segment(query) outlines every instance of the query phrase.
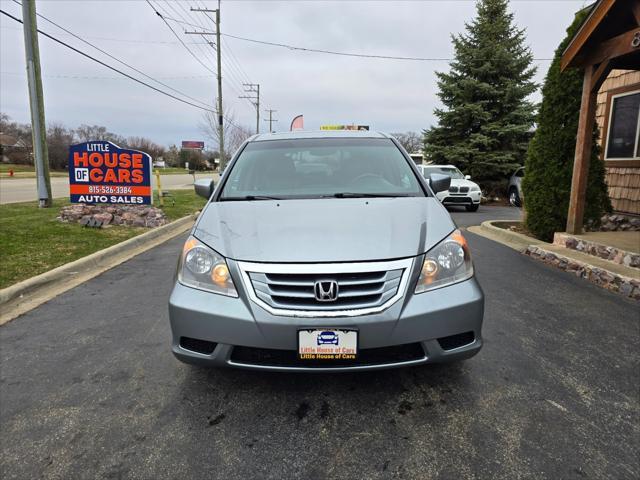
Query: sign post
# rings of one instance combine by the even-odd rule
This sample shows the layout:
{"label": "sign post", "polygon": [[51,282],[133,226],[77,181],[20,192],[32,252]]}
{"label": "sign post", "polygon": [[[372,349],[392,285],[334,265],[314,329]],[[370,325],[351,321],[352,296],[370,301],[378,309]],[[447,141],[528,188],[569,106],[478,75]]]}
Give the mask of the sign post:
{"label": "sign post", "polygon": [[122,149],[111,142],[105,141],[91,141],[70,146],[69,161],[70,201],[74,203],[101,204],[123,204],[146,205],[154,203],[151,184],[151,155],[137,150]]}
{"label": "sign post", "polygon": [[156,168],[155,173],[157,182],[157,186],[158,198],[160,207],[164,207],[164,202],[162,189],[161,182],[161,177],[160,173]]}

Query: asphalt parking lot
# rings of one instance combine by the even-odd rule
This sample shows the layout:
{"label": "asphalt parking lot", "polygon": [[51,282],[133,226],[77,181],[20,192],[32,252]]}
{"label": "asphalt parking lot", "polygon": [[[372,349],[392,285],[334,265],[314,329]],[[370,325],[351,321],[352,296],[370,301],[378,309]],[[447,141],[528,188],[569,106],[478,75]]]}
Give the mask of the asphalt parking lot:
{"label": "asphalt parking lot", "polygon": [[[484,238],[467,233],[478,276],[486,295],[484,350],[464,363],[360,374],[274,374],[227,370],[208,370],[178,363],[171,354],[167,304],[176,257],[183,238],[174,239],[64,294],[0,328],[0,404],[1,478],[6,479],[44,478],[75,479],[89,478],[354,479],[425,478],[444,479],[637,479],[640,475],[640,314],[639,305]],[[479,213],[452,212],[461,227],[486,219],[518,216],[517,210],[507,207],[482,207]]]}

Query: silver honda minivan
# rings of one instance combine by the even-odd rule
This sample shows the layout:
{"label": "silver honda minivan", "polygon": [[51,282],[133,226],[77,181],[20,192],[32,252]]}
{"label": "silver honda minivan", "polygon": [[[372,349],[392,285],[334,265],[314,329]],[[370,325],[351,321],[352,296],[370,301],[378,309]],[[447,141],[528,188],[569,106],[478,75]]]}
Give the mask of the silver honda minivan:
{"label": "silver honda minivan", "polygon": [[465,359],[477,353],[482,345],[483,293],[475,277],[468,244],[434,193],[449,189],[450,177],[436,174],[425,180],[405,150],[391,137],[381,133],[348,131],[267,133],[251,137],[236,153],[217,186],[209,180],[195,182],[196,191],[208,199],[181,251],[174,287],[168,302],[175,357],[188,363],[284,371],[344,371],[380,369]]}

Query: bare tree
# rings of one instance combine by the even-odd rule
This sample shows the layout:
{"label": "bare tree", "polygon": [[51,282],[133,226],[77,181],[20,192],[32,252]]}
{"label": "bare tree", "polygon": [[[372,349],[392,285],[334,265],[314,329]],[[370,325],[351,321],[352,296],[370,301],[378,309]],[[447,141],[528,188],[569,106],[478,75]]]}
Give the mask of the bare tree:
{"label": "bare tree", "polygon": [[125,143],[125,139],[121,136],[108,131],[106,127],[97,125],[89,126],[91,125],[82,124],[74,132],[80,142],[99,141],[97,140],[110,141],[120,146],[121,146]]}
{"label": "bare tree", "polygon": [[165,147],[157,144],[149,139],[144,137],[139,137],[133,136],[127,138],[123,145],[120,145],[135,150],[139,150],[149,154],[154,159],[161,156],[165,154]]}
{"label": "bare tree", "polygon": [[[252,130],[246,126],[238,125],[232,112],[227,109],[224,116],[225,120],[223,130],[225,150],[225,158],[222,160],[221,167],[228,161],[236,150],[241,146],[243,142],[253,134]],[[218,149],[219,141],[219,132],[217,115],[212,112],[205,112],[199,125],[201,131]]]}
{"label": "bare tree", "polygon": [[63,124],[57,122],[53,122],[48,124],[47,133],[47,142],[50,168],[56,170],[61,170],[67,167],[69,152],[69,146],[74,143],[74,135],[73,131],[66,128]]}
{"label": "bare tree", "polygon": [[392,136],[396,138],[405,149],[409,153],[416,153],[422,150],[423,146],[423,139],[422,135],[416,132],[410,131],[409,132],[399,133],[392,133]]}

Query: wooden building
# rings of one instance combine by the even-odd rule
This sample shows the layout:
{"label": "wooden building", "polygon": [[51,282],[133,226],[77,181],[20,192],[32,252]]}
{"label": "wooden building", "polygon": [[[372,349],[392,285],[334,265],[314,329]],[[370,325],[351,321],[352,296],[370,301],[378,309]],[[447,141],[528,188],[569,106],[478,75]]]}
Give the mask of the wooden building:
{"label": "wooden building", "polygon": [[[638,131],[640,124],[637,113],[640,109],[640,70],[612,70],[598,92],[596,111],[596,122],[599,133],[599,139],[602,155],[606,168],[606,181],[613,209],[617,212],[640,215],[640,163]],[[635,131],[634,128],[634,110],[635,112]]]}
{"label": "wooden building", "polygon": [[599,0],[591,8],[591,12],[564,52],[561,63],[562,70],[569,68],[579,68],[584,70],[583,88],[576,147],[571,194],[567,225],[567,233],[578,234],[582,232],[587,177],[591,151],[592,131],[596,122],[599,130],[608,187],[614,210],[629,214],[640,215],[640,0]]}

